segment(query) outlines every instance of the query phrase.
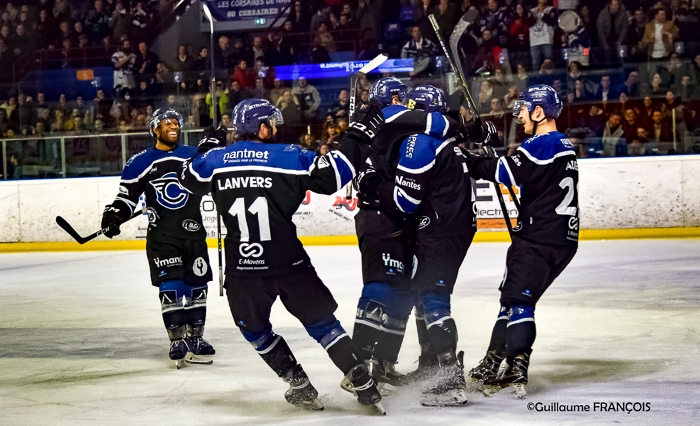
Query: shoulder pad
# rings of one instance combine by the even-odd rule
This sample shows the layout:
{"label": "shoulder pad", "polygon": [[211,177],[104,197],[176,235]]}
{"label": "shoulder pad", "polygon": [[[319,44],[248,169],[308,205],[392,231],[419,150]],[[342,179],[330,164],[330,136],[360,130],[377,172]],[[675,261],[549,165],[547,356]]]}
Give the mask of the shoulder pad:
{"label": "shoulder pad", "polygon": [[575,151],[572,143],[565,135],[559,132],[552,132],[547,134],[535,135],[524,141],[518,150],[522,152],[532,161],[537,164],[547,164],[552,162],[560,156],[571,155],[575,156]]}

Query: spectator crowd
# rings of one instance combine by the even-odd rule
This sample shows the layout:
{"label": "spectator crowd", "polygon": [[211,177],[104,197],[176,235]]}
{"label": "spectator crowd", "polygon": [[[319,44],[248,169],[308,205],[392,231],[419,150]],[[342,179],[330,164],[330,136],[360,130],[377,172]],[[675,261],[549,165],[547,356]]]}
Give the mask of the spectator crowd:
{"label": "spectator crowd", "polygon": [[[695,146],[687,137],[700,136],[700,30],[700,0],[616,0],[582,3],[570,10],[559,9],[548,0],[399,0],[362,0],[292,1],[288,16],[278,28],[252,34],[236,33],[218,34],[213,53],[207,46],[180,45],[165,59],[150,50],[148,32],[164,8],[173,7],[173,1],[77,0],[38,0],[34,2],[4,2],[0,27],[0,74],[27,51],[39,49],[48,68],[74,68],[112,64],[114,87],[98,87],[96,92],[47,101],[45,93],[11,90],[0,102],[0,135],[5,138],[90,133],[143,132],[154,108],[170,106],[183,113],[188,128],[194,129],[217,123],[230,124],[230,110],[243,99],[253,97],[266,98],[281,109],[286,124],[281,137],[312,149],[330,150],[347,126],[349,93],[344,87],[334,91],[334,100],[322,99],[319,83],[302,76],[292,82],[276,79],[275,66],[327,62],[337,52],[351,52],[353,58],[367,59],[383,51],[394,57],[414,58],[414,71],[399,77],[442,85],[439,43],[427,17],[435,14],[442,36],[448,40],[460,17],[470,10],[478,11],[476,19],[459,40],[460,59],[470,77],[476,109],[496,124],[503,141],[502,151],[513,150],[523,138],[509,113],[520,92],[533,83],[549,83],[566,104],[558,125],[579,145],[579,156],[604,156],[694,152]],[[449,90],[451,107],[470,115],[459,91]],[[366,101],[370,80],[362,80],[359,102]],[[575,16],[574,27],[560,23]]]}

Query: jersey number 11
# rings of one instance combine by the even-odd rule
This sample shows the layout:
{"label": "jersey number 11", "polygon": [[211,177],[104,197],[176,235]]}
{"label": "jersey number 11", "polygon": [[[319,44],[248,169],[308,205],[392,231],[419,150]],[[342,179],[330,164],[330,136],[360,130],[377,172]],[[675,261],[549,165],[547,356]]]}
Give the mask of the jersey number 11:
{"label": "jersey number 11", "polygon": [[[268,204],[265,197],[257,197],[248,209],[249,212],[258,216],[260,241],[271,241],[270,224],[268,210]],[[242,197],[236,199],[229,211],[232,216],[237,217],[240,234],[240,242],[249,242],[250,238],[250,234],[247,222],[245,205],[245,201]]]}

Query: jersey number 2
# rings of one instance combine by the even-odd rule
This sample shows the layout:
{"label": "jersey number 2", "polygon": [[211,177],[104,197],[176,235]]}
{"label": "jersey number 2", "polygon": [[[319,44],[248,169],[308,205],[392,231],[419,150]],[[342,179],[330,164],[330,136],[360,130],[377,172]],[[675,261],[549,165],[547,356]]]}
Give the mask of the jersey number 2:
{"label": "jersey number 2", "polygon": [[560,182],[559,186],[567,192],[562,202],[557,206],[555,210],[557,214],[562,215],[566,215],[575,216],[577,213],[577,207],[570,205],[573,200],[574,196],[575,187],[573,178],[567,177]]}
{"label": "jersey number 2", "polygon": [[[267,201],[265,197],[258,197],[251,205],[248,209],[249,212],[258,216],[260,241],[267,241],[271,240],[270,225]],[[240,242],[247,242],[251,239],[246,217],[245,201],[242,197],[236,199],[229,211],[232,216],[237,217],[240,234]]]}

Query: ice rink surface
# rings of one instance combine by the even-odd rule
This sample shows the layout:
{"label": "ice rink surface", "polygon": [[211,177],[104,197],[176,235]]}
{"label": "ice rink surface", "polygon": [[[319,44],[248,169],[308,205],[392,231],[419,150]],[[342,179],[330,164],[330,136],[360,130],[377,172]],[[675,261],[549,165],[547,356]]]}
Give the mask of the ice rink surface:
{"label": "ice rink surface", "polygon": [[[213,365],[176,368],[167,356],[169,344],[162,323],[156,288],[150,286],[144,251],[0,254],[0,417],[5,425],[219,425],[246,424],[439,425],[604,424],[699,425],[700,405],[700,239],[582,242],[574,261],[542,298],[536,312],[538,336],[532,356],[528,399],[518,400],[503,391],[490,399],[473,392],[466,408],[426,408],[419,405],[419,389],[401,389],[383,400],[388,416],[381,419],[338,387],[342,377],[321,348],[278,302],[273,310],[272,322],[276,332],[284,336],[319,392],[326,411],[305,413],[286,403],[283,396],[287,387],[263,362],[235,328],[225,299],[218,296],[217,282],[210,289],[206,337],[218,351]],[[461,270],[453,299],[453,315],[459,327],[459,349],[464,350],[467,370],[483,358],[498,308],[498,285],[502,275],[507,244],[483,243],[473,245]],[[361,282],[357,247],[311,247],[307,248],[317,269],[340,305],[337,316],[350,333]],[[419,350],[412,317],[397,367],[402,373],[414,370]],[[597,403],[648,403],[649,411],[600,411]],[[588,405],[590,412],[559,412],[528,410],[530,402],[536,407]],[[216,251],[209,252],[215,264]]]}

